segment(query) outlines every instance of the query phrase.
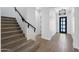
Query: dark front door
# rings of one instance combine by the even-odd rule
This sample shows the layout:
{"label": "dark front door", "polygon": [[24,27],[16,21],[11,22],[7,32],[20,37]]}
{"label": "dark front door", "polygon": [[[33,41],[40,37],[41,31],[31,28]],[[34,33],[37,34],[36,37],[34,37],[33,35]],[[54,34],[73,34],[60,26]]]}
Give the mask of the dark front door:
{"label": "dark front door", "polygon": [[62,33],[67,33],[67,17],[60,17],[59,20],[59,32]]}

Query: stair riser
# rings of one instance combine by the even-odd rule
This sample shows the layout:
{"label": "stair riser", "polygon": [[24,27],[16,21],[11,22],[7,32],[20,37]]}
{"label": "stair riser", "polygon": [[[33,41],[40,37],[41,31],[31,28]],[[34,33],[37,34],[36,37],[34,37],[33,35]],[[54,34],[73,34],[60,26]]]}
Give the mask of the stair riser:
{"label": "stair riser", "polygon": [[4,25],[1,24],[1,28],[13,27],[19,27],[19,25],[17,24],[9,25],[11,24],[7,25],[8,24]]}
{"label": "stair riser", "polygon": [[17,30],[21,30],[21,28],[20,27],[16,27],[14,28],[13,28],[1,29],[1,32],[13,31]]}
{"label": "stair riser", "polygon": [[5,44],[5,43],[13,41],[18,39],[19,41],[19,39],[24,37],[24,35],[21,35],[17,36],[9,38],[2,40],[1,39],[1,44]]}
{"label": "stair riser", "polygon": [[6,37],[11,35],[22,34],[22,31],[15,31],[17,32],[5,33],[2,34],[1,32],[1,38]]}

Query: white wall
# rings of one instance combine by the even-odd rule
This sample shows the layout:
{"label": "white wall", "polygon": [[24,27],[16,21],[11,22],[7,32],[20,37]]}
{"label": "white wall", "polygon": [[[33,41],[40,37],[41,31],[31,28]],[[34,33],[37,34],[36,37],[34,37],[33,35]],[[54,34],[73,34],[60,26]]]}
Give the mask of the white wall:
{"label": "white wall", "polygon": [[[40,34],[40,29],[38,25],[39,25],[40,20],[38,16],[40,15],[37,16],[37,13],[35,13],[36,11],[35,7],[17,7],[17,8],[22,15],[25,19],[26,21],[33,25],[36,29],[35,33],[34,30],[35,29],[31,27],[27,28],[27,23],[26,23],[20,27],[24,26],[23,30],[27,38],[27,39],[31,39],[35,40],[35,36],[38,34]],[[19,23],[20,23],[20,22],[19,21]],[[25,29],[25,27],[26,27],[26,28]]]}
{"label": "white wall", "polygon": [[55,16],[56,18],[55,14],[55,10],[52,8],[50,8],[46,7],[47,8],[43,7],[45,8],[42,8],[42,19],[41,20],[42,24],[41,22],[42,26],[41,30],[42,32],[42,38],[49,40],[50,40],[52,36],[56,33],[56,20]]}
{"label": "white wall", "polygon": [[[35,7],[27,7],[27,21],[35,27],[36,29],[37,30],[36,24],[37,26],[36,22],[35,13]],[[36,31],[34,33],[34,28],[30,27],[27,29],[27,37],[28,39],[32,39],[35,40],[36,34],[37,36]]]}
{"label": "white wall", "polygon": [[[36,27],[35,16],[35,8],[33,7],[17,7],[18,10],[24,18],[24,19],[35,27]],[[19,21],[18,19],[18,22],[22,29],[24,33],[27,38],[27,40],[31,39],[35,40],[35,35],[34,28],[33,28],[29,26],[29,29],[28,26],[27,28],[28,24],[22,21]],[[18,18],[21,20],[20,17]],[[16,16],[16,18],[17,18],[17,17]]]}
{"label": "white wall", "polygon": [[13,17],[15,17],[15,11],[13,7],[1,7],[1,16]]}
{"label": "white wall", "polygon": [[[16,12],[16,19],[22,30],[25,35],[26,38],[27,36],[27,24],[24,22],[22,20],[19,14]],[[25,7],[17,7],[17,9],[25,19],[26,21],[27,19],[27,11]]]}
{"label": "white wall", "polygon": [[33,25],[34,26],[36,26],[35,17],[35,7],[27,7],[27,21]]}
{"label": "white wall", "polygon": [[[0,30],[1,28],[1,7],[0,9]],[[0,35],[0,52],[1,50],[1,34]],[[0,32],[1,33],[1,29]]]}
{"label": "white wall", "polygon": [[41,32],[42,38],[49,39],[49,8],[42,8],[42,12],[41,25],[41,31],[42,33]]}
{"label": "white wall", "polygon": [[73,35],[74,31],[74,8],[69,8],[67,11],[67,30],[69,34]]}
{"label": "white wall", "polygon": [[35,17],[36,21],[35,19],[36,23],[36,32],[37,34],[41,34],[41,8],[40,7],[36,7],[35,12]]}
{"label": "white wall", "polygon": [[52,8],[50,8],[49,13],[49,27],[50,37],[49,35],[50,39],[51,39],[51,38],[56,32],[56,24],[57,26],[56,21],[56,11],[54,7]]}
{"label": "white wall", "polygon": [[19,11],[26,21],[27,21],[27,8],[25,7],[16,7],[18,11]]}
{"label": "white wall", "polygon": [[74,29],[75,31],[73,36],[74,40],[74,45],[73,43],[74,47],[74,48],[78,48],[79,50],[79,8],[77,6],[74,11],[76,11],[74,13],[75,19],[74,17],[75,21],[75,25],[74,23],[75,27]]}

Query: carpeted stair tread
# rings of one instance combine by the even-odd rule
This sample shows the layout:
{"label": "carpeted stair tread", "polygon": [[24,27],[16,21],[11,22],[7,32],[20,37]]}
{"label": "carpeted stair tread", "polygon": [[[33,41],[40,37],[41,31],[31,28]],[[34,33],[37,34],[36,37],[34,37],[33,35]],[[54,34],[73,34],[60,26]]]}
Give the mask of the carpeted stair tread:
{"label": "carpeted stair tread", "polygon": [[17,31],[13,31],[1,32],[1,37],[3,37],[1,38],[6,37],[11,35],[20,34],[23,32],[20,30],[15,30]]}
{"label": "carpeted stair tread", "polygon": [[[28,40],[20,40],[18,42],[15,42],[15,43],[6,46],[1,46],[2,48],[13,49],[15,48],[16,49],[19,46],[24,43],[24,42]],[[16,48],[15,48],[16,47]]]}
{"label": "carpeted stair tread", "polygon": [[[16,34],[18,35],[14,35],[13,37],[6,38],[1,40],[1,44],[4,44],[8,42],[14,41],[18,39],[18,40],[22,38],[25,38],[24,35],[20,34]],[[26,37],[26,39],[27,39],[27,38]]]}
{"label": "carpeted stair tread", "polygon": [[17,24],[17,22],[15,21],[1,21],[2,24]]}
{"label": "carpeted stair tread", "polygon": [[1,24],[1,28],[13,27],[18,27],[20,25],[16,24]]}
{"label": "carpeted stair tread", "polygon": [[26,40],[26,38],[22,38],[18,39],[8,42],[4,44],[2,44],[2,48],[3,47],[16,43],[15,42],[19,43],[17,42],[21,40]]}
{"label": "carpeted stair tread", "polygon": [[7,27],[5,28],[1,28],[1,32],[4,32],[16,30],[21,30],[21,28],[19,27]]}
{"label": "carpeted stair tread", "polygon": [[1,40],[6,40],[6,39],[15,37],[20,35],[24,35],[22,34],[17,34],[15,35],[11,35],[7,37],[3,37],[3,39],[1,36]]}

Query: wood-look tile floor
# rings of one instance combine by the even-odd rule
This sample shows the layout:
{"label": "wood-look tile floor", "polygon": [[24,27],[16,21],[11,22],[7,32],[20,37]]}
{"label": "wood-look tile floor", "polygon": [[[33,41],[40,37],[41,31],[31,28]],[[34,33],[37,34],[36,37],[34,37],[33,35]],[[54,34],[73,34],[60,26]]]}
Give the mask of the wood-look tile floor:
{"label": "wood-look tile floor", "polygon": [[39,39],[40,43],[39,48],[38,47],[37,52],[73,52],[73,40],[71,35],[69,34],[56,33],[51,39],[52,40]]}

